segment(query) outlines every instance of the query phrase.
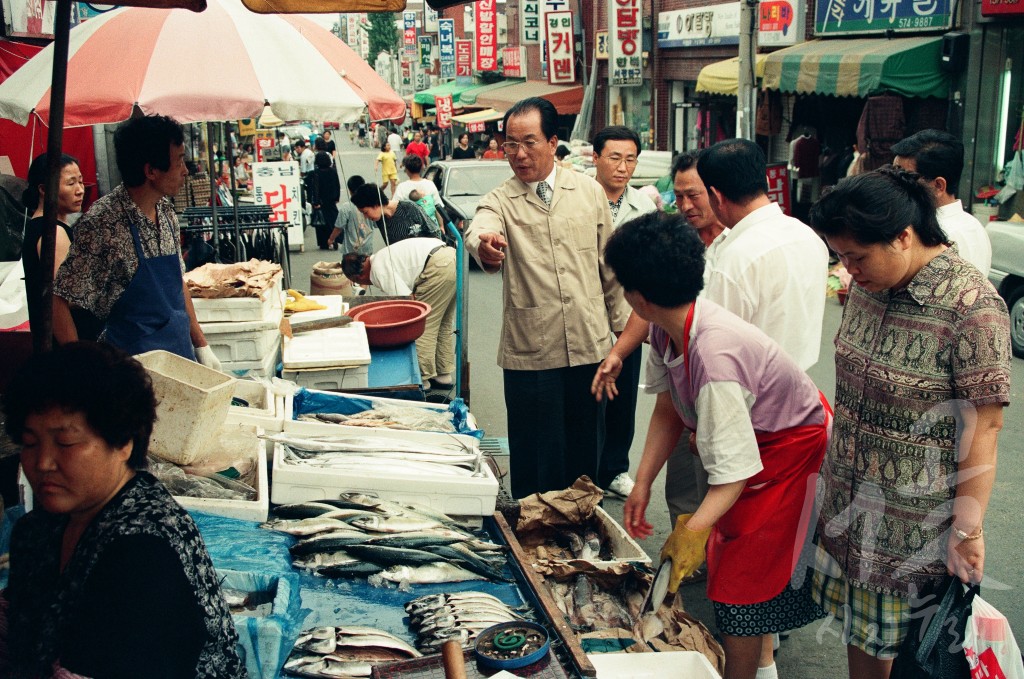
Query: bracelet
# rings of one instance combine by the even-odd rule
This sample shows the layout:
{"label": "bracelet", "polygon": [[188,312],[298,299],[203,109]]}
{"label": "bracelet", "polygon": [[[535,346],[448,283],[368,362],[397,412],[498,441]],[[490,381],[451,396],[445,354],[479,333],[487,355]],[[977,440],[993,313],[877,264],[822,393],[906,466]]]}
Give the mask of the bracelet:
{"label": "bracelet", "polygon": [[979,526],[977,533],[973,534],[969,534],[959,529],[955,526],[952,526],[955,536],[962,541],[969,540],[975,540],[981,538],[983,535],[983,529]]}

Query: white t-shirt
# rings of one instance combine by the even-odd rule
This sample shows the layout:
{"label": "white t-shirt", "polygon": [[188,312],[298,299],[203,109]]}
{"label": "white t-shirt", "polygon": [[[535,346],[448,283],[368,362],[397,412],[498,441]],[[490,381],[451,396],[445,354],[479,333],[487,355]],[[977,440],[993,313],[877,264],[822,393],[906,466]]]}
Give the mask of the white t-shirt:
{"label": "white t-shirt", "polygon": [[936,208],[936,215],[940,226],[950,241],[956,244],[959,255],[965,260],[973,264],[987,279],[991,266],[992,256],[991,243],[983,225],[979,220],[964,210],[960,199],[952,203]]}
{"label": "white t-shirt", "polygon": [[315,155],[312,150],[311,151],[307,145],[303,150],[299,158],[300,172],[304,174],[311,172],[315,169],[314,160],[315,162]]}
{"label": "white t-shirt", "polygon": [[401,137],[397,133],[391,132],[387,138],[387,143],[391,146],[391,151],[395,153],[397,159],[403,150]]}
{"label": "white t-shirt", "polygon": [[828,252],[823,241],[811,228],[796,219],[784,215],[778,204],[772,203],[752,212],[737,223],[717,248],[712,260],[703,296],[725,308],[760,329],[779,344],[802,369],[806,370],[815,364],[819,356],[826,291]]}
{"label": "white t-shirt", "polygon": [[415,190],[425,195],[433,195],[435,199],[435,205],[444,205],[436,185],[432,181],[425,179],[420,179],[418,180],[407,180],[402,182],[397,185],[394,198],[404,200],[411,200],[409,194]]}
{"label": "white t-shirt", "polygon": [[443,241],[435,238],[415,237],[402,240],[380,250],[371,257],[370,281],[372,285],[389,295],[411,295],[417,280],[422,273],[428,256],[434,249],[445,245]]}

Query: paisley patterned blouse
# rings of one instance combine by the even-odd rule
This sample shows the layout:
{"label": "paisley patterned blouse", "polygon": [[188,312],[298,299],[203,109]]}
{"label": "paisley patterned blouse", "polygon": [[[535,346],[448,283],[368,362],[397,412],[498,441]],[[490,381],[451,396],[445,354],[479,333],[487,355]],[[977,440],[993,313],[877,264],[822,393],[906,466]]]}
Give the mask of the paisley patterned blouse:
{"label": "paisley patterned blouse", "polygon": [[950,247],[930,261],[903,290],[872,293],[853,285],[835,343],[836,379],[835,415],[831,445],[822,468],[821,507],[818,530],[822,545],[839,562],[850,585],[897,596],[908,596],[912,587],[945,575],[944,558],[958,469],[957,442],[970,411],[977,406],[1009,403],[1010,359],[1009,321],[1005,304],[985,278]]}

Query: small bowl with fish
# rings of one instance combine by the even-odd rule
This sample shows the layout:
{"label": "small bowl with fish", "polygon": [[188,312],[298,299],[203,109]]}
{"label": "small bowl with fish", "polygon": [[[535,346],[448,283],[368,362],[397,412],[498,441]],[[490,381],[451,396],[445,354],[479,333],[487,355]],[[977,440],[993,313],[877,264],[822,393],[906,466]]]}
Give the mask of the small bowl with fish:
{"label": "small bowl with fish", "polygon": [[414,341],[422,335],[425,329],[426,319],[431,309],[430,305],[416,300],[386,300],[362,304],[350,310],[349,315],[353,320],[364,324],[370,347],[383,348],[401,346]]}

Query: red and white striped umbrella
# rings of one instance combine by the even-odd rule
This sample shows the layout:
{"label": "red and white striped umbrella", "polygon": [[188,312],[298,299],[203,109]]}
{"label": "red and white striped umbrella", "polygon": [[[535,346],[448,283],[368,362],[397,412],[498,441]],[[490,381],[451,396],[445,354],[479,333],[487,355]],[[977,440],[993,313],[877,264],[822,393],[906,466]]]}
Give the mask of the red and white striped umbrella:
{"label": "red and white striped umbrella", "polygon": [[[274,114],[285,120],[355,121],[368,105],[372,119],[403,119],[406,103],[347,45],[313,21],[298,15],[253,14],[237,0],[208,0],[208,8],[199,14],[183,9],[118,8],[70,30],[65,127],[119,122],[130,117],[135,106],[147,114],[164,114],[183,122],[216,121],[258,117],[268,102]],[[0,85],[0,116],[25,125],[33,113],[48,124],[53,48],[51,44]]]}

